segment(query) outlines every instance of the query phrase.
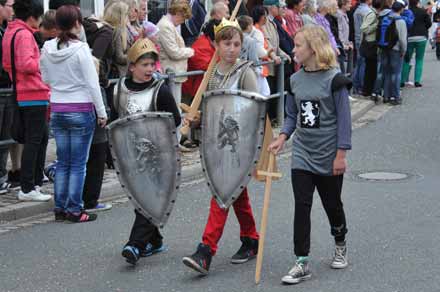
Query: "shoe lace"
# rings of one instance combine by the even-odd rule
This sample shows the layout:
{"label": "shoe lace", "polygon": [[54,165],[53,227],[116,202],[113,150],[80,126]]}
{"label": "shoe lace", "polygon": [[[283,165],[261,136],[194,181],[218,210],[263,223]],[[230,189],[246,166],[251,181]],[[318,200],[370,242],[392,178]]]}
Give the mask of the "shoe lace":
{"label": "shoe lace", "polygon": [[297,261],[290,271],[289,270],[289,275],[293,276],[298,275],[304,274],[304,263],[301,263]]}
{"label": "shoe lace", "polygon": [[345,260],[345,246],[336,246],[335,251],[334,261],[339,262],[344,262]]}

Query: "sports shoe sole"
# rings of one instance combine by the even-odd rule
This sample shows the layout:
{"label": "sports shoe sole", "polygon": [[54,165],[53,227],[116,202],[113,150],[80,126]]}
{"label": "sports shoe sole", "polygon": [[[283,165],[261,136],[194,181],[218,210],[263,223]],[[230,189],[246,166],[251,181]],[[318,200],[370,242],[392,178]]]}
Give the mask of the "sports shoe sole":
{"label": "sports shoe sole", "polygon": [[283,277],[281,281],[282,281],[282,283],[290,285],[298,284],[299,283],[307,280],[311,278],[312,275],[310,274],[307,275],[299,278],[294,279],[290,279],[286,277]]}
{"label": "sports shoe sole", "polygon": [[127,260],[125,261],[133,265],[137,265],[136,264],[138,260],[134,254],[128,250],[123,250],[122,252],[122,256]]}
{"label": "sports shoe sole", "polygon": [[48,202],[52,199],[51,198],[47,199],[42,199],[28,198],[18,197],[18,200],[24,202]]}
{"label": "sports shoe sole", "polygon": [[348,263],[346,263],[342,265],[338,264],[338,265],[331,264],[330,267],[333,269],[345,269],[348,265]]}
{"label": "sports shoe sole", "polygon": [[86,209],[86,212],[89,213],[97,213],[99,212],[111,210],[113,206],[111,205],[106,206],[108,207],[103,208],[95,209],[97,208],[91,209]]}
{"label": "sports shoe sole", "polygon": [[247,262],[257,257],[255,256],[257,255],[252,255],[254,256],[251,256],[245,259],[231,259],[231,263],[234,264],[242,264]]}
{"label": "sports shoe sole", "polygon": [[184,257],[182,261],[183,261],[183,265],[184,264],[188,267],[202,274],[203,275],[208,275],[209,272],[196,263],[194,260],[189,257]]}

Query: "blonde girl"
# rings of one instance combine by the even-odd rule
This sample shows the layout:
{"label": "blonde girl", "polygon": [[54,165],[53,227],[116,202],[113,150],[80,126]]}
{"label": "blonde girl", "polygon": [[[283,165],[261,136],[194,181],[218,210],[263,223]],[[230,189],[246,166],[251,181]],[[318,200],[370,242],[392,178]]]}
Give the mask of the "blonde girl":
{"label": "blonde girl", "polygon": [[276,154],[281,150],[286,140],[293,134],[293,149],[291,169],[291,176],[295,202],[294,229],[294,251],[296,258],[294,266],[282,280],[285,284],[296,284],[311,277],[309,254],[310,246],[310,232],[311,228],[310,217],[314,191],[317,189],[330,223],[330,231],[335,240],[335,252],[331,265],[333,269],[342,269],[348,266],[345,237],[347,231],[345,215],[341,197],[343,175],[346,169],[346,151],[351,149],[351,119],[348,89],[352,82],[339,72],[334,51],[331,46],[326,32],[321,26],[309,25],[300,29],[295,37],[295,47],[294,51],[296,62],[302,64],[303,68],[291,77],[292,94],[287,97],[286,111],[287,115],[280,136],[269,146],[269,150]]}
{"label": "blonde girl", "polygon": [[114,28],[112,45],[113,49],[113,63],[117,70],[116,74],[119,76],[112,76],[115,77],[122,77],[126,75],[128,67],[127,51],[128,51],[127,30],[128,18],[129,7],[125,2],[119,1],[121,2],[115,2],[106,7],[104,13],[103,20],[108,23]]}

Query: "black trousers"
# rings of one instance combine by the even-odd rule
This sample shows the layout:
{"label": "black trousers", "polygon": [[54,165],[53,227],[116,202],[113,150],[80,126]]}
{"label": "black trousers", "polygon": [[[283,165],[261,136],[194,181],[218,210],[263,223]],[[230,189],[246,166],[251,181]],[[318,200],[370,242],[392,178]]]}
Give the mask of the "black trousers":
{"label": "black trousers", "polygon": [[436,43],[436,55],[437,59],[439,59],[440,61],[440,43]]}
{"label": "black trousers", "polygon": [[28,106],[26,107],[20,107],[20,113],[22,117],[24,132],[24,141],[25,141],[22,155],[20,180],[21,188],[24,193],[28,193],[34,189],[36,184],[37,185],[41,186],[43,182],[43,175],[46,152],[48,141],[47,106]]}
{"label": "black trousers", "polygon": [[365,65],[364,86],[363,91],[365,95],[370,95],[373,93],[377,76],[377,67],[378,61],[377,56],[375,57],[369,58],[365,58],[366,66]]}
{"label": "black trousers", "polygon": [[161,246],[163,238],[159,231],[160,230],[141,214],[135,210],[135,215],[136,215],[134,223],[131,232],[129,240],[127,244],[136,247],[141,250],[145,249],[147,244],[150,243],[154,246]]}
{"label": "black trousers", "polygon": [[[0,94],[0,141],[11,139],[10,133],[10,129],[12,125],[15,105],[14,106],[15,100],[14,102],[15,97],[10,94]],[[0,184],[4,183],[7,179],[7,163],[9,151],[9,145],[0,146]]]}
{"label": "black trousers", "polygon": [[104,173],[106,159],[107,149],[107,142],[102,143],[92,144],[90,149],[89,158],[87,164],[86,176],[84,186],[83,194],[84,208],[87,209],[91,209],[95,208],[98,203],[101,191]]}
{"label": "black trousers", "polygon": [[[271,121],[277,118],[277,105],[278,99],[271,99],[267,101],[267,112]],[[268,76],[266,78],[268,82],[271,94],[273,94],[277,93],[278,89],[277,88],[277,78],[274,76]]]}
{"label": "black trousers", "polygon": [[292,169],[292,181],[295,203],[294,228],[294,251],[296,256],[308,256],[310,249],[311,220],[310,218],[315,188],[317,189],[329,221],[331,228],[331,233],[335,238],[335,242],[341,242],[345,240],[345,235],[347,232],[345,215],[341,198],[341,193],[343,182],[343,175],[337,176],[325,176],[317,175],[307,171]]}

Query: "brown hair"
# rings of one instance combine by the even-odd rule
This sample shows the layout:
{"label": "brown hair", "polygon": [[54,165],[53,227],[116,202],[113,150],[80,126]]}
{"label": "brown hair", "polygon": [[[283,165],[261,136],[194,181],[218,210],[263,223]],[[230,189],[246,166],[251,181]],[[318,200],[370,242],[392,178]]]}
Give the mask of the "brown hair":
{"label": "brown hair", "polygon": [[81,12],[77,6],[69,5],[64,5],[57,9],[56,14],[56,23],[57,27],[60,31],[58,38],[58,48],[60,48],[62,44],[67,43],[71,40],[78,40],[78,36],[71,32],[77,23],[82,24],[82,19]]}
{"label": "brown hair", "polygon": [[231,40],[237,33],[240,37],[241,42],[243,42],[243,34],[241,30],[236,27],[230,26],[228,26],[219,31],[215,36],[215,41],[217,44],[225,40]]}
{"label": "brown hair", "polygon": [[237,19],[241,29],[244,31],[245,30],[250,26],[253,25],[253,20],[250,16],[244,15],[240,16]]}
{"label": "brown hair", "polygon": [[316,63],[319,69],[323,69],[326,70],[337,67],[336,55],[332,47],[327,33],[322,26],[312,25],[305,25],[297,32],[296,36],[301,34],[307,44],[315,53]]}
{"label": "brown hair", "polygon": [[47,30],[55,29],[57,25],[56,24],[56,10],[49,10],[43,15],[42,20],[40,26]]}
{"label": "brown hair", "polygon": [[192,16],[192,10],[187,0],[176,0],[172,1],[168,9],[168,12],[172,15],[177,15],[178,13],[182,13],[183,17],[186,19],[190,19]]}

